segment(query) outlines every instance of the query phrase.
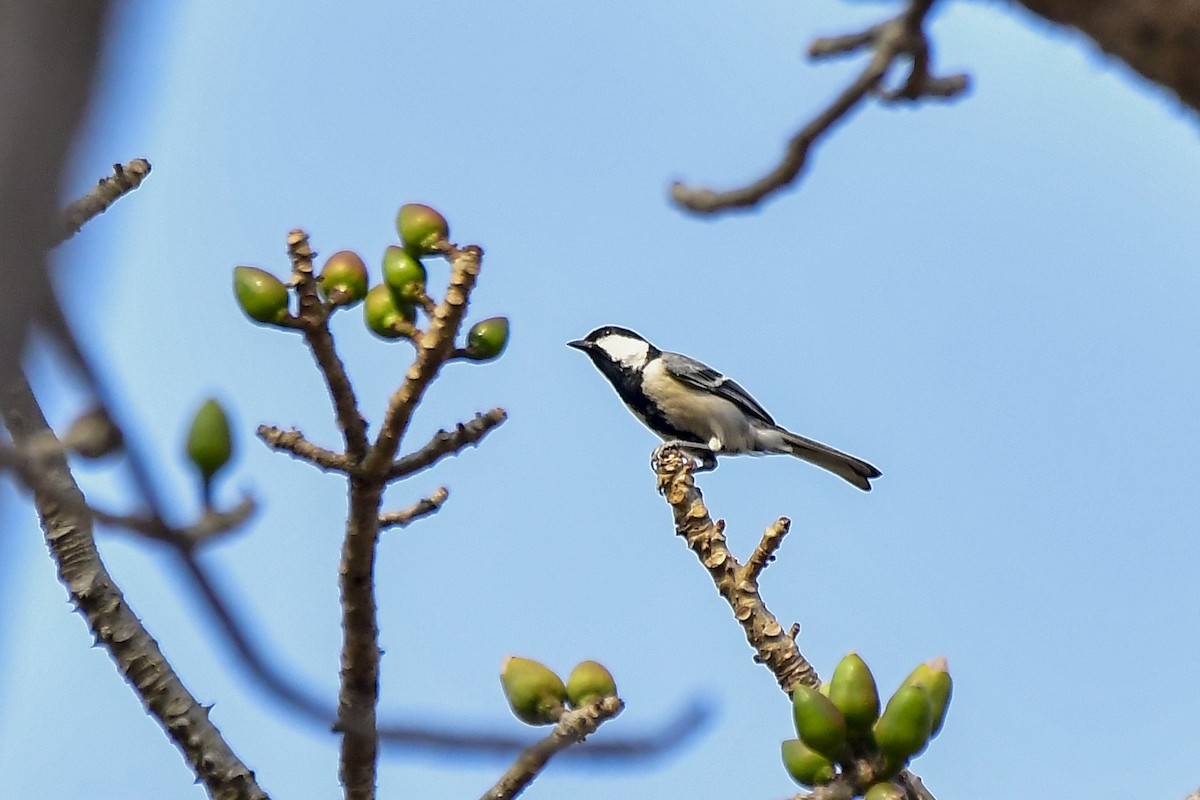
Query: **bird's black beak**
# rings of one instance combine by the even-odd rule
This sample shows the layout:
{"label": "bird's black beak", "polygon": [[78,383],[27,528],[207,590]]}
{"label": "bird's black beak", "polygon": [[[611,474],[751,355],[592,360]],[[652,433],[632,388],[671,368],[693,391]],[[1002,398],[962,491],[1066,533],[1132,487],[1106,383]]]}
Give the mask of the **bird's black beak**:
{"label": "bird's black beak", "polygon": [[580,340],[575,340],[567,342],[567,346],[584,351],[586,351],[590,348],[590,343],[582,339]]}

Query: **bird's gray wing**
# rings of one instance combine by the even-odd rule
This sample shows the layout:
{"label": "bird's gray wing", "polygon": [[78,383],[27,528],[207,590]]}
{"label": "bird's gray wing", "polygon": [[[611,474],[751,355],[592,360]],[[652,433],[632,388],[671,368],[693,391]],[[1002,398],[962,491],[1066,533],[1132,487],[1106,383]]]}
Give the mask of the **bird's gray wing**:
{"label": "bird's gray wing", "polygon": [[712,393],[727,400],[737,406],[752,417],[772,426],[776,424],[768,412],[739,384],[702,363],[683,355],[664,351],[661,356],[663,365],[667,372],[682,382],[698,389]]}

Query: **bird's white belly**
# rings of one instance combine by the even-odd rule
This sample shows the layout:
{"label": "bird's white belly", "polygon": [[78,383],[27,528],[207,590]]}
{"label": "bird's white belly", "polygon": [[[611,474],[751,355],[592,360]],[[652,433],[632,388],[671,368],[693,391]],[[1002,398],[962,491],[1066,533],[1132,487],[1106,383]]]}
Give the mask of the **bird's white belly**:
{"label": "bird's white belly", "polygon": [[678,427],[694,434],[696,443],[704,444],[717,452],[750,452],[756,450],[756,436],[744,412],[733,403],[720,397],[691,388],[669,375],[658,361],[647,364],[643,377],[643,391]]}

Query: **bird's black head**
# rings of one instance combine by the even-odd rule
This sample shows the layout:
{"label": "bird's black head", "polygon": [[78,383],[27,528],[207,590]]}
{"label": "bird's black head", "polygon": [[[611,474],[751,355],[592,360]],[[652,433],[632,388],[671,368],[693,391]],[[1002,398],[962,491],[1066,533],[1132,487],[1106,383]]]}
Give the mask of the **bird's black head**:
{"label": "bird's black head", "polygon": [[568,346],[581,350],[587,354],[598,367],[607,374],[612,370],[626,370],[639,371],[648,361],[660,352],[636,332],[622,327],[609,325],[597,328],[582,339],[568,342]]}

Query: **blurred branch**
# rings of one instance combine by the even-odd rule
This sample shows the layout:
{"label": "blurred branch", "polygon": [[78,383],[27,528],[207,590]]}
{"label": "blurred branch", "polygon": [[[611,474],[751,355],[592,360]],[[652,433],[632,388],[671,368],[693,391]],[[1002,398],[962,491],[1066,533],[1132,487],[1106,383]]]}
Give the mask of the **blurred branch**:
{"label": "blurred branch", "polygon": [[307,234],[300,229],[290,231],[287,239],[288,253],[292,264],[293,278],[299,300],[298,321],[306,341],[326,382],[345,441],[347,458],[354,463],[359,462],[367,452],[368,444],[365,421],[359,411],[356,397],[342,362],[336,351],[328,326],[328,320],[331,309],[321,302],[313,272],[313,261],[315,254],[311,248]]}
{"label": "blurred branch", "polygon": [[258,425],[257,436],[272,449],[288,453],[300,460],[310,463],[324,471],[334,471],[348,474],[355,467],[346,455],[328,450],[312,443],[298,429],[284,430],[274,426]]}
{"label": "blurred branch", "polygon": [[458,424],[453,432],[439,430],[432,440],[418,450],[399,459],[393,463],[387,474],[388,480],[393,480],[414,474],[433,465],[446,456],[456,454],[468,445],[476,444],[484,438],[488,433],[507,419],[505,409],[495,408],[487,412],[478,413],[470,422]]}
{"label": "blurred branch", "polygon": [[625,705],[618,697],[608,697],[593,702],[580,708],[564,713],[548,736],[524,750],[512,765],[489,791],[482,795],[482,800],[511,800],[519,795],[534,779],[554,755],[572,745],[581,743],[603,723],[619,714]]}
{"label": "blurred branch", "polygon": [[[808,54],[815,59],[848,53],[871,46],[873,50],[870,60],[858,77],[792,138],[780,163],[760,179],[743,187],[726,191],[721,191],[675,183],[670,193],[677,204],[689,211],[710,214],[737,208],[749,208],[796,180],[805,166],[811,148],[870,94],[877,93],[886,101],[919,99],[924,97],[949,98],[959,95],[967,88],[968,80],[964,74],[940,78],[929,75],[929,43],[922,26],[933,0],[912,0],[910,6],[897,17],[854,34],[815,40]],[[880,87],[893,63],[906,58],[911,61],[910,74],[904,84],[895,91],[881,91]]]}
{"label": "blurred branch", "polygon": [[220,511],[208,507],[198,522],[182,528],[165,527],[157,520],[149,517],[114,514],[92,507],[92,512],[97,522],[132,532],[147,538],[165,542],[187,550],[191,550],[237,530],[244,525],[256,511],[256,505],[252,498],[246,496],[233,508],[226,511]]}
{"label": "blurred branch", "polygon": [[103,213],[124,195],[136,189],[151,171],[151,164],[146,160],[138,157],[124,165],[118,164],[113,165],[114,175],[102,179],[87,195],[71,203],[58,214],[52,239],[52,246],[59,244],[71,238],[91,219]]}
{"label": "blurred branch", "polygon": [[[85,617],[97,644],[105,648],[128,683],[179,750],[210,796],[222,800],[266,800],[267,794],[257,786],[253,773],[237,758],[208,717],[208,711],[187,691],[154,640],[135,616],[101,561],[93,536],[93,520],[62,454],[47,447],[38,467],[39,481],[34,485],[35,503],[61,583],[67,588],[75,608]],[[0,399],[0,412],[16,447],[54,436],[27,382],[14,381]]]}
{"label": "blurred branch", "polygon": [[1194,0],[1108,0],[1100,4],[1089,0],[1019,0],[1024,7],[1050,21],[1077,29],[1089,37],[1104,51],[1120,59],[1146,78],[1174,92],[1183,103],[1200,112],[1200,14]]}
{"label": "blurred branch", "polygon": [[[767,608],[759,593],[753,561],[744,568],[725,545],[724,522],[712,520],[692,476],[693,460],[677,447],[668,446],[660,449],[655,466],[658,488],[672,508],[677,535],[683,536],[688,545],[708,571],[721,596],[728,602],[749,643],[756,653],[756,661],[765,665],[775,676],[781,688],[789,694],[799,683],[818,688],[820,682],[815,670],[800,652],[796,643]],[[775,524],[781,529],[776,537],[769,528],[765,538],[781,539],[787,528],[787,520],[783,519]]]}
{"label": "blurred branch", "polygon": [[75,131],[86,109],[109,5],[99,0],[81,5],[71,0],[44,0],[40,2],[0,0],[0,51],[6,58],[0,73],[0,187],[0,264],[6,289],[0,293],[0,388],[22,380],[20,361],[28,334],[35,321],[43,324],[48,335],[61,344],[73,361],[79,358],[79,349],[58,315],[49,313],[58,306],[47,271],[46,247],[55,237],[59,188]]}
{"label": "blurred branch", "polygon": [[380,531],[393,527],[405,527],[418,519],[429,516],[437,512],[448,498],[449,493],[447,487],[441,487],[428,497],[422,499],[405,509],[381,514],[379,518]]}

